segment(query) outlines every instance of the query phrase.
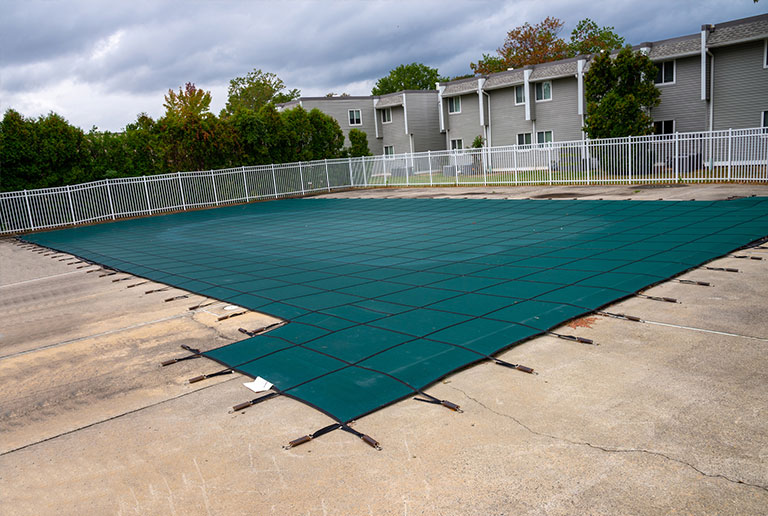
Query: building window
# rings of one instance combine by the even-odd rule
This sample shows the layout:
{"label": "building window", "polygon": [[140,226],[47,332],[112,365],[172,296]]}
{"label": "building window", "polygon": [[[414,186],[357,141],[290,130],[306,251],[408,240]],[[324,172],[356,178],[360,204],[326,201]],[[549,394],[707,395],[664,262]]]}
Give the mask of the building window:
{"label": "building window", "polygon": [[520,105],[525,103],[525,86],[523,85],[519,85],[515,87],[515,105]]}
{"label": "building window", "polygon": [[387,156],[393,156],[394,154],[394,146],[390,145],[386,145],[388,146],[384,146],[383,151],[384,149],[384,155]]}
{"label": "building window", "polygon": [[381,111],[381,117],[382,123],[390,123],[392,120],[392,115],[391,108],[386,108]]}
{"label": "building window", "polygon": [[520,145],[530,145],[532,140],[531,139],[531,133],[521,133],[517,134],[517,144]]}
{"label": "building window", "polygon": [[654,82],[657,84],[667,84],[675,82],[675,60],[665,62],[657,64],[658,70],[657,75]]}
{"label": "building window", "polygon": [[461,113],[461,101],[460,97],[448,97],[448,110],[450,114],[457,113]]}
{"label": "building window", "polygon": [[461,139],[453,139],[449,141],[451,145],[451,150],[459,150],[463,149],[463,140]]}
{"label": "building window", "polygon": [[352,109],[348,111],[349,117],[349,126],[358,126],[362,125],[361,110],[356,109]]}
{"label": "building window", "polygon": [[551,100],[552,96],[552,86],[551,81],[546,81],[544,82],[536,83],[535,87],[536,91],[536,101],[544,101]]}
{"label": "building window", "polygon": [[659,135],[665,135],[674,133],[674,120],[667,120],[663,121],[654,121],[654,134]]}
{"label": "building window", "polygon": [[763,111],[762,114],[762,123],[761,127],[766,128],[768,128],[768,111]]}
{"label": "building window", "polygon": [[537,143],[540,144],[547,143],[551,143],[553,140],[553,135],[551,130],[547,131],[538,131],[537,134]]}

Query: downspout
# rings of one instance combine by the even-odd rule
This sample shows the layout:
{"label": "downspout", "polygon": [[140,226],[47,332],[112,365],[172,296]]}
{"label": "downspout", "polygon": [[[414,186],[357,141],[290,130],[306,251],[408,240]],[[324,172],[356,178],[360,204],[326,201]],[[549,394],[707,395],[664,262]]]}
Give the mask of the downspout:
{"label": "downspout", "polygon": [[713,54],[707,49],[707,54],[711,57],[710,78],[710,89],[709,93],[710,97],[709,102],[710,106],[709,121],[709,132],[713,131],[714,111],[714,98],[715,76],[715,58]]}
{"label": "downspout", "polygon": [[482,128],[482,138],[487,142],[487,134],[485,122],[485,116],[483,92],[482,90],[485,80],[484,78],[478,78],[477,89],[479,108],[479,121]]}
{"label": "downspout", "polygon": [[407,105],[406,94],[402,92],[402,98],[404,113],[404,127],[405,133],[409,138],[409,144],[410,152],[412,153],[414,152],[413,147],[413,140],[412,136],[409,131]]}
{"label": "downspout", "polygon": [[443,107],[443,93],[445,89],[445,86],[441,86],[439,82],[435,84],[438,92],[438,105],[440,128],[440,132],[445,132],[444,110]]}
{"label": "downspout", "polygon": [[533,70],[531,66],[527,65],[524,70],[524,74],[525,106],[525,121],[532,121],[531,99],[530,82],[530,78]]}
{"label": "downspout", "polygon": [[700,82],[701,90],[701,100],[706,102],[707,98],[706,76],[707,70],[707,33],[710,25],[701,25],[701,47],[700,51],[701,59],[701,64],[700,68],[701,76]]}
{"label": "downspout", "polygon": [[584,98],[585,91],[584,90],[584,68],[586,63],[586,59],[580,58],[577,62],[577,93],[578,97],[577,104],[577,114],[580,115],[582,128],[581,132],[583,140],[585,135],[583,128],[585,119]]}
{"label": "downspout", "polygon": [[481,92],[488,97],[488,117],[487,132],[487,136],[486,145],[491,148],[492,145],[492,117],[491,102],[491,98],[489,94],[485,91]]}

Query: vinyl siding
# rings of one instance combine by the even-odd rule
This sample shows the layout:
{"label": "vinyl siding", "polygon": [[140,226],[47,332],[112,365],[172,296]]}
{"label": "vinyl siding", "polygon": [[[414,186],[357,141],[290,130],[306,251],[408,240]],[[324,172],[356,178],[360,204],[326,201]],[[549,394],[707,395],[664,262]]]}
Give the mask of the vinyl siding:
{"label": "vinyl siding", "polygon": [[479,135],[483,136],[483,129],[480,123],[478,99],[477,92],[461,96],[461,113],[448,114],[448,106],[447,99],[444,99],[444,107],[446,114],[447,123],[446,144],[447,148],[450,148],[450,140],[457,139],[463,139],[463,147],[470,147],[474,139]]}
{"label": "vinyl siding", "polygon": [[532,132],[532,122],[525,120],[525,108],[524,104],[515,106],[515,88],[513,87],[499,89],[490,91],[491,117],[491,145],[495,146],[512,145],[517,143],[517,133]]}
{"label": "vinyl siding", "polygon": [[661,92],[660,105],[650,111],[654,121],[669,120],[675,120],[675,131],[682,132],[707,130],[707,103],[701,100],[700,73],[700,56],[677,58],[675,68],[675,83],[657,85]]}
{"label": "vinyl siding", "polygon": [[[535,102],[536,110],[536,131],[553,131],[553,141],[568,141],[579,140],[583,137],[581,131],[582,125],[581,116],[577,114],[578,100],[578,83],[575,77],[552,80],[552,101]],[[536,135],[532,135],[535,141]]]}
{"label": "vinyl siding", "polygon": [[[385,124],[381,124],[381,133],[382,137],[379,141],[381,142],[383,154],[383,146],[393,146],[395,154],[410,152],[410,144],[408,135],[405,133],[404,120],[404,111],[403,106],[391,106],[392,122]],[[377,114],[380,116],[380,110],[377,110]]]}
{"label": "vinyl siding", "polygon": [[442,150],[446,149],[444,135],[440,133],[437,91],[433,93],[406,93],[406,100],[408,112],[409,130],[413,135],[415,152]]}
{"label": "vinyl siding", "polygon": [[[308,111],[315,108],[336,119],[345,136],[345,146],[349,146],[350,142],[348,136],[351,129],[356,128],[366,133],[370,150],[374,155],[383,153],[381,141],[376,139],[375,123],[373,103],[373,99],[345,99],[335,98],[333,99],[302,99],[302,106]],[[351,108],[361,110],[362,126],[350,126],[348,112]]]}
{"label": "vinyl siding", "polygon": [[768,69],[763,67],[765,44],[763,40],[719,48],[711,50],[715,57],[714,71],[715,77],[714,100],[714,129],[747,128],[759,126],[761,113],[768,110]]}

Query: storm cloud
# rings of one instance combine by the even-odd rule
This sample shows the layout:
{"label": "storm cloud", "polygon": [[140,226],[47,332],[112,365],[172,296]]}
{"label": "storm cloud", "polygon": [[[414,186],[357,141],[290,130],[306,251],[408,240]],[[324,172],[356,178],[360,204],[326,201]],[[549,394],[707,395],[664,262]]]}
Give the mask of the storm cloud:
{"label": "storm cloud", "polygon": [[714,23],[765,13],[765,6],[751,0],[715,1],[687,0],[675,2],[652,0],[642,3],[619,0],[582,2],[558,0],[552,2],[411,0],[407,1],[293,1],[271,2],[235,1],[199,2],[122,1],[106,2],[82,0],[62,1],[4,0],[0,6],[0,110],[11,108],[33,117],[53,110],[80,127],[120,130],[141,112],[160,117],[164,93],[189,81],[213,93],[212,111],[216,112],[224,106],[228,81],[257,68],[278,74],[289,88],[299,88],[303,95],[323,95],[329,92],[367,95],[376,80],[401,63],[420,62],[439,68],[442,75],[453,76],[470,72],[469,63],[501,46],[507,31],[528,21],[535,23],[550,15],[564,20],[566,36],[578,21],[589,16],[599,24],[611,26],[631,44],[697,32],[702,23]]}

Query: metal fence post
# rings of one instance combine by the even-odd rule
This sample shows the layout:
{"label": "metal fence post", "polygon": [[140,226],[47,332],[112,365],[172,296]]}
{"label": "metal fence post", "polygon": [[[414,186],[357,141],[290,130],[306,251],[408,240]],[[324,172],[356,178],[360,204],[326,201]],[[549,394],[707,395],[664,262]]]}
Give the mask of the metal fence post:
{"label": "metal fence post", "polygon": [[30,205],[28,192],[25,188],[24,193],[24,197],[27,210],[28,218],[29,216],[30,229],[34,230],[35,226],[33,220]]}
{"label": "metal fence post", "polygon": [[634,169],[633,164],[633,155],[632,138],[631,134],[628,138],[628,144],[627,153],[628,157],[629,181],[630,185],[632,182]]}
{"label": "metal fence post", "polygon": [[209,171],[212,183],[214,195],[215,203],[218,207],[219,203],[217,191],[215,180],[215,178],[212,170]]}
{"label": "metal fence post", "polygon": [[246,174],[245,168],[246,167],[242,166],[242,174],[244,183],[245,195],[246,201],[250,200],[249,199],[249,192]]}
{"label": "metal fence post", "polygon": [[552,144],[550,143],[545,145],[547,145],[547,160],[548,178],[548,182],[551,187],[552,183],[552,169],[551,150]]}
{"label": "metal fence post", "polygon": [[70,212],[72,221],[72,224],[76,224],[71,192],[71,188],[69,184],[66,187],[69,204],[70,208]]}
{"label": "metal fence post", "polygon": [[300,175],[301,185],[301,191],[303,197],[305,195],[304,182],[302,168],[301,162],[298,162],[299,171]]}
{"label": "metal fence post", "polygon": [[458,161],[458,151],[454,149],[454,155],[453,153],[454,159],[454,164],[455,182],[455,186],[458,186],[458,181],[459,183],[458,176],[459,172]]}
{"label": "metal fence post", "polygon": [[150,199],[148,191],[147,179],[146,176],[142,176],[143,180],[144,187],[147,206],[147,211],[148,209],[150,216],[153,212],[151,206]]}
{"label": "metal fence post", "polygon": [[487,165],[486,154],[485,155],[486,147],[484,146],[480,148],[481,156],[481,164],[483,171],[484,182],[484,186],[488,186],[487,177],[487,168],[486,170]]}
{"label": "metal fence post", "polygon": [[730,181],[732,178],[732,158],[733,136],[733,132],[732,128],[729,128],[728,135],[728,180]]}
{"label": "metal fence post", "polygon": [[365,156],[362,156],[362,164],[364,183],[364,185],[367,189],[368,185],[368,179],[367,172],[365,164]]}
{"label": "metal fence post", "polygon": [[679,133],[675,131],[674,146],[674,157],[675,163],[674,161],[675,183],[679,182],[679,160],[680,162],[679,153]]}
{"label": "metal fence post", "polygon": [[112,196],[111,194],[110,181],[109,179],[106,179],[106,183],[109,202],[112,220],[116,219],[115,213]]}
{"label": "metal fence post", "polygon": [[274,197],[277,198],[278,196],[278,191],[276,181],[275,168],[274,164],[271,164],[271,170],[273,182],[274,192]]}
{"label": "metal fence post", "polygon": [[[405,166],[406,186],[409,186],[410,182],[409,181],[409,167],[413,167],[413,153],[408,153],[404,161]],[[410,158],[410,166],[409,163],[409,156]]]}
{"label": "metal fence post", "polygon": [[183,188],[183,184],[180,172],[177,172],[178,181],[179,185],[180,193],[182,204],[183,210],[185,211],[187,210],[184,192]]}
{"label": "metal fence post", "polygon": [[349,179],[349,186],[352,187],[354,186],[352,163],[351,157],[348,157],[348,161]]}
{"label": "metal fence post", "polygon": [[331,190],[330,186],[330,182],[328,168],[328,164],[327,159],[324,160],[325,164],[325,170],[327,183],[327,191],[330,192]]}
{"label": "metal fence post", "polygon": [[430,186],[433,186],[432,162],[431,159],[431,151],[427,150],[428,156],[428,167],[430,183]]}
{"label": "metal fence post", "polygon": [[518,151],[518,147],[515,147],[512,152],[513,152],[513,168],[515,185],[517,186],[519,183],[518,174],[517,157]]}

